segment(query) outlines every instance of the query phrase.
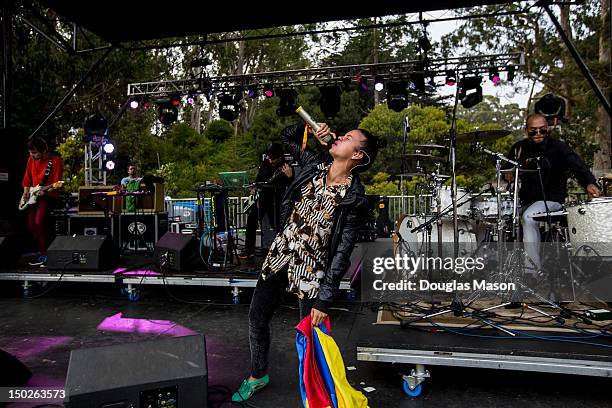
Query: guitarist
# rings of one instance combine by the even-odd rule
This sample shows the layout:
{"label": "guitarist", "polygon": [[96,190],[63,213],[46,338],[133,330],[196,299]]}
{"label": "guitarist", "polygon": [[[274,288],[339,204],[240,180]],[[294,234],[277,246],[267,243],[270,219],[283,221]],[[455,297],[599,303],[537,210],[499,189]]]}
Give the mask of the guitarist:
{"label": "guitarist", "polygon": [[[62,159],[59,156],[50,154],[46,141],[41,138],[32,138],[27,145],[29,156],[22,184],[24,190],[23,195],[23,199],[27,200],[30,196],[30,188],[38,186],[49,186],[56,182],[60,181],[62,177],[63,167]],[[47,260],[47,248],[49,244],[49,239],[48,220],[50,211],[57,200],[58,196],[58,192],[51,187],[45,190],[40,190],[35,193],[39,196],[36,203],[28,208],[28,226],[33,235],[40,252],[40,256],[36,261],[30,262],[30,266],[39,266],[44,267]]]}
{"label": "guitarist", "polygon": [[273,142],[268,144],[268,146],[256,178],[256,183],[266,183],[251,189],[251,194],[255,194],[259,189],[259,198],[254,206],[250,210],[247,221],[244,253],[239,256],[243,259],[254,257],[257,224],[260,223],[262,232],[262,247],[267,248],[273,239],[279,226],[280,206],[286,188],[290,183],[293,177],[293,169],[284,160],[282,144]]}

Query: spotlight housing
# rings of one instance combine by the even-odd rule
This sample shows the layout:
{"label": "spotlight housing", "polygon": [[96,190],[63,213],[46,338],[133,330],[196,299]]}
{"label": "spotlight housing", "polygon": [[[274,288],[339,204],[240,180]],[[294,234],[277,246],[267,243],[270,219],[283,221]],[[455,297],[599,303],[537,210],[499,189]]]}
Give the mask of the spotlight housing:
{"label": "spotlight housing", "polygon": [[158,103],[159,115],[159,121],[164,125],[170,125],[178,119],[178,110],[176,106],[169,100],[161,102]]}
{"label": "spotlight housing", "polygon": [[113,144],[111,143],[106,143],[103,148],[104,152],[107,154],[111,154],[114,152],[115,148]]}
{"label": "spotlight housing", "polygon": [[446,73],[446,77],[445,81],[446,85],[451,86],[452,86],[456,85],[457,81],[456,73],[455,70],[447,70]]}
{"label": "spotlight housing", "polygon": [[566,103],[565,99],[559,96],[550,93],[545,95],[536,102],[534,106],[534,111],[544,116],[547,120],[549,126],[555,126],[559,123],[557,122],[565,120],[566,114]]}
{"label": "spotlight housing", "polygon": [[230,94],[226,93],[221,95],[218,97],[219,103],[219,116],[223,119],[231,122],[237,119],[240,112],[239,108],[238,103],[241,98],[236,94]]}
{"label": "spotlight housing", "polygon": [[402,80],[400,81],[393,81],[388,83],[387,90],[387,106],[392,110],[396,112],[400,112],[408,106],[408,93],[407,89],[408,85],[406,81]]}
{"label": "spotlight housing", "polygon": [[247,87],[247,96],[254,99],[255,98],[258,96],[258,88],[257,84],[252,84]]}
{"label": "spotlight housing", "polygon": [[495,86],[496,86],[500,85],[501,81],[501,79],[498,68],[494,66],[493,66],[489,68],[489,78],[493,84]]}
{"label": "spotlight housing", "polygon": [[511,64],[507,66],[507,80],[508,82],[512,82],[514,79],[515,78],[516,66],[515,66]]}
{"label": "spotlight housing", "polygon": [[276,111],[278,116],[289,116],[295,113],[295,111],[297,108],[297,92],[293,89],[289,88],[285,88],[277,91],[277,93],[280,99],[279,106]]}
{"label": "spotlight housing", "polygon": [[482,83],[482,77],[478,76],[474,76],[472,77],[464,77],[460,79],[459,86],[460,88],[459,93],[459,97],[461,101],[461,105],[465,108],[470,108],[481,102],[483,99],[481,81]]}
{"label": "spotlight housing", "polygon": [[384,89],[384,84],[382,76],[378,75],[376,75],[374,80],[375,84],[374,86],[375,90],[380,92],[381,91]]}
{"label": "spotlight housing", "polygon": [[319,101],[320,108],[323,114],[328,118],[332,118],[336,116],[340,110],[341,104],[341,91],[340,87],[336,86],[325,86],[319,88],[321,95]]}
{"label": "spotlight housing", "polygon": [[263,90],[263,94],[264,94],[266,98],[270,98],[275,96],[274,90],[271,84],[268,84],[264,86]]}
{"label": "spotlight housing", "polygon": [[358,90],[362,92],[367,92],[369,89],[368,83],[366,78],[360,75],[355,76],[355,80],[357,83]]}
{"label": "spotlight housing", "polygon": [[115,162],[112,160],[108,160],[107,162],[106,160],[105,166],[106,170],[110,171],[114,170],[115,166]]}

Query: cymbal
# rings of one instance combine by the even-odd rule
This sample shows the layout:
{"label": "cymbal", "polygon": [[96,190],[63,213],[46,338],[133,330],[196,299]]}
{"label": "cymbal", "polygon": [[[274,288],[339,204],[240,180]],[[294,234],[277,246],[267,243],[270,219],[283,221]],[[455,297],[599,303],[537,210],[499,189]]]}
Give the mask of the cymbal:
{"label": "cymbal", "polygon": [[428,175],[428,174],[417,172],[413,173],[406,173],[394,175],[397,177],[427,177]]}
{"label": "cymbal", "polygon": [[448,150],[448,147],[443,145],[433,144],[418,144],[413,146],[416,149],[427,149],[432,150],[436,149],[441,150]]}
{"label": "cymbal", "polygon": [[[538,171],[537,169],[529,169],[519,168],[519,174],[528,173],[534,173]],[[514,167],[510,168],[504,169],[499,170],[503,173],[514,173],[515,169]]]}
{"label": "cymbal", "polygon": [[482,131],[475,131],[459,134],[457,136],[457,142],[464,143],[475,143],[481,141],[491,141],[496,140],[511,134],[511,132],[507,130],[484,130]]}
{"label": "cymbal", "polygon": [[430,154],[416,153],[411,153],[407,154],[395,157],[395,159],[406,160],[425,160],[438,161],[443,162],[441,161],[446,161],[446,157],[434,156]]}
{"label": "cymbal", "polygon": [[599,177],[600,180],[608,180],[612,181],[612,173],[606,173]]}

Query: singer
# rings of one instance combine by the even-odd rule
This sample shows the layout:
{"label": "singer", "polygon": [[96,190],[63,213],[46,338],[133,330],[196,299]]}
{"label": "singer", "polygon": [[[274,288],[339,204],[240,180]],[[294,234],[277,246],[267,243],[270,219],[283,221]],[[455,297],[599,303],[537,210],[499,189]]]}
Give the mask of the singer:
{"label": "singer", "polygon": [[[350,258],[357,236],[357,228],[366,209],[364,189],[357,173],[370,167],[375,159],[379,148],[379,139],[363,129],[355,129],[338,138],[325,123],[319,123],[315,136],[320,144],[329,148],[318,154],[309,149],[301,150],[302,125],[293,125],[283,130],[281,137],[286,149],[297,160],[301,170],[287,189],[281,207],[281,229],[272,244],[263,265],[252,299],[249,312],[249,337],[251,356],[250,376],[243,381],[238,391],[233,394],[232,401],[239,402],[248,400],[259,390],[268,385],[268,357],[270,345],[270,322],[284,292],[287,291],[298,295],[301,318],[310,315],[315,326],[321,324],[327,316],[335,293],[350,264]],[[327,135],[331,135],[333,143],[324,142]]]}
{"label": "singer", "polygon": [[[520,163],[521,168],[526,171],[520,173],[521,187],[519,191],[519,196],[522,209],[522,222],[523,240],[527,253],[538,269],[541,268],[540,255],[540,234],[538,222],[533,219],[533,214],[551,212],[560,210],[567,196],[567,173],[571,172],[591,196],[598,197],[600,193],[595,178],[578,155],[564,142],[549,137],[548,123],[545,117],[539,114],[530,114],[527,119],[525,130],[527,138],[515,143],[510,150],[508,157]],[[512,177],[506,177],[510,182]]]}

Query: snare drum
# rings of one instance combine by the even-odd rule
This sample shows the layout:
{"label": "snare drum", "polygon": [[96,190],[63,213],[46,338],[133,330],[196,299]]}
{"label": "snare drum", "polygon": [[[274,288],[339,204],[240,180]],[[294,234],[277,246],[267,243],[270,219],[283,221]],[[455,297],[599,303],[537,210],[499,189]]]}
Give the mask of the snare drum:
{"label": "snare drum", "polygon": [[[441,210],[444,211],[448,209],[452,208],[452,201],[451,186],[444,186],[440,188],[438,194],[440,195],[441,205]],[[470,213],[469,203],[465,203],[465,204],[457,208],[457,216],[469,217]],[[457,202],[464,201],[468,199],[471,195],[467,193],[465,189],[461,188],[457,188]],[[438,212],[437,205],[437,201],[435,196],[432,196],[431,201],[431,211],[434,215]],[[452,213],[449,215],[452,216]]]}
{"label": "snare drum", "polygon": [[[411,216],[405,215],[399,221],[395,233],[396,255],[399,248],[401,254],[403,253],[400,247],[406,248],[408,246],[414,253],[421,253],[426,250],[425,246],[427,237],[427,228],[414,233],[410,231],[426,222],[424,217]],[[472,252],[476,250],[478,245],[477,232],[474,223],[468,220],[458,220],[459,235],[458,238],[460,249],[465,251]],[[451,244],[454,242],[453,219],[442,218],[442,242],[446,244]],[[431,226],[431,241],[432,249],[437,252],[436,247],[438,240],[438,225],[435,221]]]}
{"label": "snare drum", "polygon": [[612,256],[612,197],[603,197],[601,198],[595,198],[589,201],[583,201],[571,203],[567,205],[567,217],[570,239],[574,247],[575,252],[580,246],[585,244],[592,247],[597,251],[599,255],[608,257]]}
{"label": "snare drum", "polygon": [[[481,197],[477,200],[473,201],[471,210],[475,218],[498,218],[498,205],[496,195],[491,197]],[[511,217],[513,214],[513,204],[514,206],[513,198],[509,196],[505,196],[501,197],[501,213],[502,217]]]}

